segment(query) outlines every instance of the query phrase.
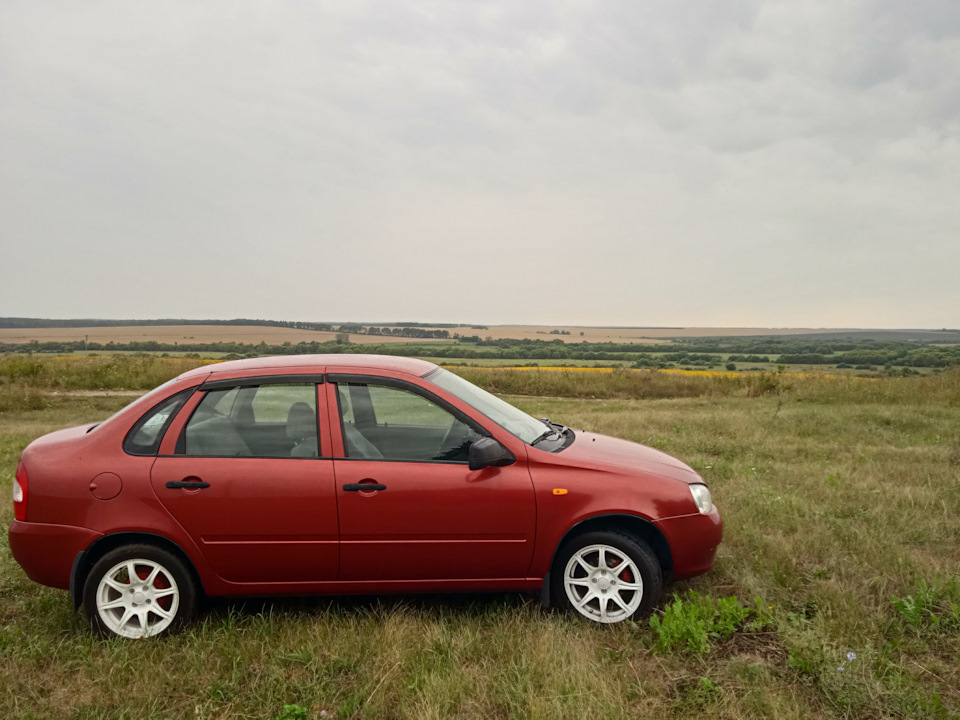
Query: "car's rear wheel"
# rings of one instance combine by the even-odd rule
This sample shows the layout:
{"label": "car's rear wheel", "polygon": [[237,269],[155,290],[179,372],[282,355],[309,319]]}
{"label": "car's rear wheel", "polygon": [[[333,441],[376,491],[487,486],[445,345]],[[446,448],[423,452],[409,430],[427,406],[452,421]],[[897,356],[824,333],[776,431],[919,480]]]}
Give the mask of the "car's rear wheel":
{"label": "car's rear wheel", "polygon": [[558,554],[552,577],[553,583],[552,594],[558,605],[571,608],[583,617],[596,622],[609,624],[649,614],[660,597],[662,590],[662,571],[655,555],[643,541],[617,531],[594,531],[574,538],[563,546]]}
{"label": "car's rear wheel", "polygon": [[168,552],[150,545],[129,545],[110,551],[97,561],[87,577],[84,589],[84,605],[93,628],[102,635],[137,639],[179,631],[194,614],[197,593],[194,581],[180,560]]}

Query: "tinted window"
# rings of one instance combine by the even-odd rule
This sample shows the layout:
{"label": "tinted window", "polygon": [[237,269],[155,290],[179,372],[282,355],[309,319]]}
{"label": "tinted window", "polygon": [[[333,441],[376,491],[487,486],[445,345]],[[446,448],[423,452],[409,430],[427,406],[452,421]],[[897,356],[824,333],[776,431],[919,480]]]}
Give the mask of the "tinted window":
{"label": "tinted window", "polygon": [[470,444],[482,436],[475,430],[446,409],[420,394],[395,387],[370,384],[348,384],[339,383],[337,387],[346,457],[352,458],[412,461],[441,461],[466,462]]}
{"label": "tinted window", "polygon": [[258,457],[318,457],[316,389],[314,384],[272,384],[270,385],[237,387],[206,392],[184,430],[182,449],[183,454],[195,456]]}
{"label": "tinted window", "polygon": [[173,417],[193,391],[192,388],[167,399],[153,408],[138,421],[128,434],[124,442],[124,450],[128,453],[136,455],[152,455],[156,454],[166,428]]}

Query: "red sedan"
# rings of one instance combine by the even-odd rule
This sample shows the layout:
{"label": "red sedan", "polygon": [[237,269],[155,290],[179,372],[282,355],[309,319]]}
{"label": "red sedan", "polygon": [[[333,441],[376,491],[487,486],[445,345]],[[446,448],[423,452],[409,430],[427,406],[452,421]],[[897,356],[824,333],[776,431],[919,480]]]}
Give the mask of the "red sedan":
{"label": "red sedan", "polygon": [[540,591],[545,603],[568,606],[589,620],[611,624],[652,610],[666,580],[691,577],[711,569],[723,524],[703,480],[685,464],[647,447],[534,418],[431,362],[384,356],[336,355],[267,358],[229,362],[192,370],[150,392],[104,422],[58,431],[37,439],[24,450],[13,487],[15,519],[8,532],[12,554],[33,581],[69,590],[75,608],[82,604],[98,632],[136,638],[178,630],[192,617],[199,596],[228,596],[494,590]]}

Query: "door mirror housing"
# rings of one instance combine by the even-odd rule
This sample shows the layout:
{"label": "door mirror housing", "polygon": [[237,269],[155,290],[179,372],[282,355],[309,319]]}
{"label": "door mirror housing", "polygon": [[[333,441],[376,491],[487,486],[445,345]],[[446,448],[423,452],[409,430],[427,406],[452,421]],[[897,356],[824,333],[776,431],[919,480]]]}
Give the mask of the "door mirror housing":
{"label": "door mirror housing", "polygon": [[488,467],[501,467],[510,465],[516,462],[516,458],[509,450],[496,440],[490,437],[483,437],[471,444],[468,452],[469,470],[478,470]]}

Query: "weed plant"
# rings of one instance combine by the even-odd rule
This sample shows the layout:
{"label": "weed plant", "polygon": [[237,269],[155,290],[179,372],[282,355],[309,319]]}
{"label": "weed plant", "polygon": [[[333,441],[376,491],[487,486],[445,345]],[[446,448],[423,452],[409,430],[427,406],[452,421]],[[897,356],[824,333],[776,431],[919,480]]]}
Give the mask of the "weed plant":
{"label": "weed plant", "polygon": [[649,619],[656,649],[663,651],[683,651],[702,656],[711,651],[711,641],[727,639],[735,634],[738,630],[761,631],[771,624],[763,607],[762,598],[757,598],[756,611],[742,605],[736,597],[714,599],[690,590],[686,598],[675,595],[673,601],[666,604],[661,613],[655,614]]}
{"label": "weed plant", "polygon": [[892,603],[905,624],[911,629],[918,633],[935,635],[944,632],[960,632],[960,581],[955,577],[945,581],[938,575],[933,583],[929,584],[922,578],[917,582],[916,591],[902,598],[895,598]]}

